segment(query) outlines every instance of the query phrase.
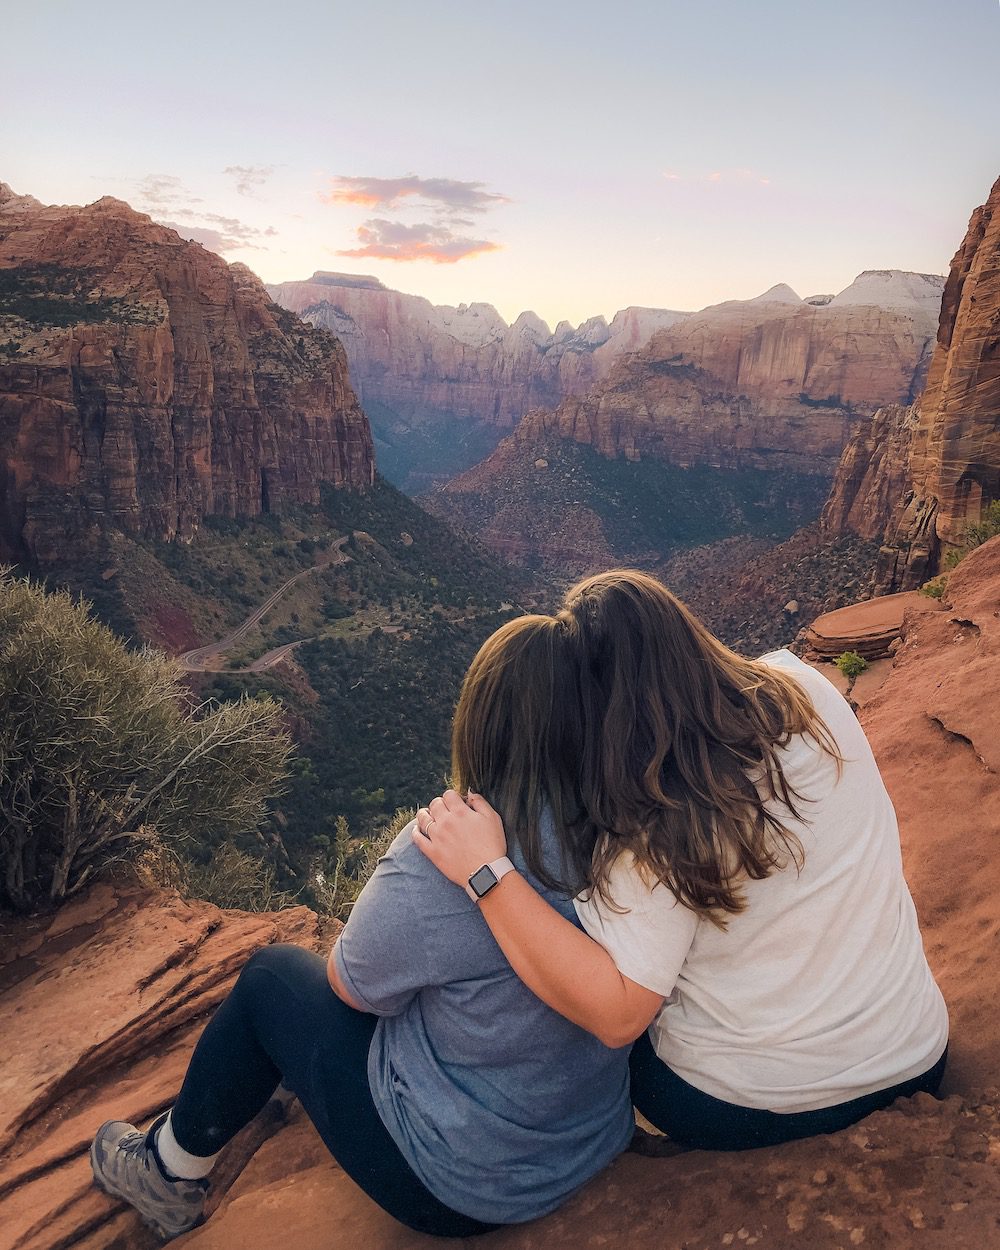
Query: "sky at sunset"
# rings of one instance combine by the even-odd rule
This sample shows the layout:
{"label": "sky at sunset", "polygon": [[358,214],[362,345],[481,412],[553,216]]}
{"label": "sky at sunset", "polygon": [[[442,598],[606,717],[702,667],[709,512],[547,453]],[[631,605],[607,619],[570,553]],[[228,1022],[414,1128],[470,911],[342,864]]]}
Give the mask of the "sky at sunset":
{"label": "sky at sunset", "polygon": [[1000,11],[997,0],[621,0],[614,4],[556,0],[282,3],[179,0],[169,5],[69,0],[0,1],[3,38],[0,180],[47,203],[85,203],[113,194],[273,282],[308,277],[316,268],[366,274],[439,303],[490,301],[508,320],[530,307],[553,325],[636,304],[683,309],[754,295],[782,280],[804,295],[838,291],[866,267],[945,272],[970,216],[1000,172]]}

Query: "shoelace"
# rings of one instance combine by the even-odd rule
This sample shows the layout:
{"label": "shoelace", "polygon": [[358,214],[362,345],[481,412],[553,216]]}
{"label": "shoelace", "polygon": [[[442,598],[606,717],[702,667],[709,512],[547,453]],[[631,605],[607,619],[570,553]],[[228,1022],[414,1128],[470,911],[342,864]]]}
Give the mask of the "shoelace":
{"label": "shoelace", "polygon": [[118,1143],[118,1148],[121,1153],[128,1156],[134,1156],[140,1160],[145,1169],[149,1171],[151,1166],[150,1159],[151,1151],[147,1148],[146,1133],[131,1133],[121,1138]]}

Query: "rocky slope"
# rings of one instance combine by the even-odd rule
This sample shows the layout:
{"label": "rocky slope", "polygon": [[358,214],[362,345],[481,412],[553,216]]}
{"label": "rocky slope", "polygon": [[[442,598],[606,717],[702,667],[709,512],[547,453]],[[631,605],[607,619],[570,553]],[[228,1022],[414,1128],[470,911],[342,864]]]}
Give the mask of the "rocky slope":
{"label": "rocky slope", "polygon": [[849,530],[885,541],[878,568],[878,585],[883,591],[913,588],[939,569],[943,555],[961,546],[965,526],[978,520],[984,507],[1000,497],[1000,325],[1000,179],[985,204],[974,211],[964,240],[954,258],[944,291],[936,343],[925,390],[912,411],[879,413],[870,426],[862,425],[845,454],[823,520],[830,533]]}
{"label": "rocky slope", "polygon": [[656,329],[668,326],[687,314],[664,309],[628,308],[617,313],[610,323],[598,315],[575,328],[563,321],[553,331],[533,312],[525,311],[509,326],[489,303],[436,307],[424,298],[388,289],[375,278],[318,271],[309,280],[285,282],[266,288],[278,304],[333,332],[346,346],[353,381],[371,418],[380,447],[380,469],[405,489],[424,489],[477,461],[532,407],[557,404],[565,395],[579,393],[607,372],[614,357],[643,345]]}
{"label": "rocky slope", "polygon": [[373,481],[374,463],[370,429],[349,382],[345,352],[335,340],[272,303],[258,278],[108,196],[86,206],[45,206],[0,184],[0,554],[44,562],[87,544],[91,535],[110,526],[140,537],[187,538],[207,514],[238,516],[281,510],[286,504],[318,502],[320,482],[361,487]]}
{"label": "rocky slope", "polygon": [[[591,1250],[610,1245],[642,1250],[753,1246],[761,1250],[845,1250],[855,1246],[906,1247],[910,1250],[980,1250],[994,1244],[1000,1213],[1000,1066],[995,1004],[1000,988],[1000,906],[998,900],[1000,689],[1000,538],[972,553],[952,576],[947,604],[914,615],[886,682],[860,714],[899,815],[905,863],[931,962],[952,1012],[951,1063],[941,1103],[924,1096],[877,1114],[845,1132],[772,1149],[728,1155],[696,1152],[657,1158],[626,1154],[560,1211],[537,1223],[481,1238],[482,1250]],[[4,1069],[1,1125],[0,1222],[11,1250],[149,1250],[154,1244],[133,1216],[89,1187],[85,1148],[94,1126],[111,1114],[145,1121],[171,1100],[199,1022],[221,995],[250,949],[277,938],[317,946],[316,922],[303,909],[256,918],[179,901],[175,896],[99,888],[55,916],[2,934]],[[332,1244],[384,1250],[413,1250],[443,1243],[408,1232],[372,1206],[330,1159],[299,1113],[264,1144],[241,1178],[226,1191],[233,1171],[253,1144],[275,1128],[273,1116],[221,1160],[210,1222],[177,1242],[178,1250],[231,1250],[249,1243],[320,1250]]]}

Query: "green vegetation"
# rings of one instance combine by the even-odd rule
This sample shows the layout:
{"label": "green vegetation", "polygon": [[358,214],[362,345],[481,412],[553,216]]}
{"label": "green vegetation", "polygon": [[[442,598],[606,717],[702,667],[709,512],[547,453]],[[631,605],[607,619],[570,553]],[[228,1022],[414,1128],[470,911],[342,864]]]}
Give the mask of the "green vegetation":
{"label": "green vegetation", "polygon": [[59,902],[75,893],[112,861],[134,856],[139,850],[162,843],[178,848],[193,840],[205,847],[257,826],[284,772],[289,744],[276,703],[243,698],[224,706],[198,705],[182,687],[174,663],[155,652],[130,650],[109,630],[91,617],[87,604],[64,593],[48,593],[29,581],[4,575],[0,587],[0,904],[21,911]]}
{"label": "green vegetation", "polygon": [[868,663],[861,655],[853,651],[848,651],[841,654],[836,660],[836,665],[840,672],[853,683],[861,673],[867,669]]}
{"label": "green vegetation", "polygon": [[415,808],[397,810],[391,819],[370,837],[357,843],[352,842],[345,817],[337,817],[333,842],[325,855],[317,856],[310,866],[304,891],[308,902],[319,912],[346,921],[354,902],[373,873],[379,861],[399,833],[415,816]]}
{"label": "green vegetation", "polygon": [[[324,491],[321,507],[250,520],[210,519],[188,544],[136,543],[122,535],[108,534],[91,559],[54,572],[51,580],[100,597],[99,613],[136,638],[166,639],[176,652],[225,637],[290,578],[305,572],[217,662],[230,670],[190,676],[200,700],[226,704],[251,695],[278,702],[297,746],[282,795],[271,801],[262,838],[235,837],[236,849],[273,868],[273,881],[246,884],[246,897],[287,890],[311,899],[310,869],[319,860],[330,869],[338,816],[350,823],[352,849],[372,839],[396,811],[425,801],[444,785],[450,765],[450,720],[464,671],[481,642],[517,609],[525,589],[497,564],[380,478],[369,491]],[[213,867],[209,851],[223,840],[208,827],[204,838],[183,852],[197,867],[223,874],[221,883],[196,886],[217,900],[237,894],[226,882],[244,878],[249,865],[230,858]],[[293,665],[284,663],[258,674],[235,671],[272,648],[301,639]]]}
{"label": "green vegetation", "polygon": [[938,600],[942,599],[947,589],[948,578],[943,574],[919,586],[919,592],[932,599]]}
{"label": "green vegetation", "polygon": [[0,317],[14,317],[34,327],[62,327],[83,323],[110,322],[121,324],[148,325],[158,324],[163,318],[159,310],[119,298],[94,294],[100,278],[90,271],[51,264],[36,264],[0,269]]}
{"label": "green vegetation", "polygon": [[[441,504],[473,533],[510,520],[510,525],[528,550],[557,552],[550,562],[544,554],[528,564],[553,580],[592,565],[591,543],[598,552],[606,545],[616,562],[651,566],[681,550],[741,535],[783,539],[818,516],[828,493],[829,479],[821,475],[753,469],[729,470],[702,465],[683,468],[649,456],[637,461],[601,456],[590,447],[558,439],[517,450],[491,483],[489,493],[450,491]],[[535,469],[536,456],[547,460],[547,468]],[[582,553],[576,566],[574,552]]]}
{"label": "green vegetation", "polygon": [[943,564],[946,569],[952,569],[972,550],[995,537],[1000,536],[1000,501],[993,501],[983,512],[979,521],[968,526],[965,531],[960,547],[947,553]]}
{"label": "green vegetation", "polygon": [[840,394],[834,394],[824,397],[811,397],[805,392],[799,392],[797,399],[803,406],[811,408],[841,408],[851,410],[851,405],[844,403]]}

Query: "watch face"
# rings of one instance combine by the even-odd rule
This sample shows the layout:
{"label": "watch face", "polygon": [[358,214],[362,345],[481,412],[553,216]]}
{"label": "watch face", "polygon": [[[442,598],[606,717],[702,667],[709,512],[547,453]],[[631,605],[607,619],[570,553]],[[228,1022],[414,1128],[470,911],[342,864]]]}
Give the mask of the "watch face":
{"label": "watch face", "polygon": [[469,878],[469,884],[476,895],[481,898],[498,883],[498,878],[488,865],[484,865]]}

